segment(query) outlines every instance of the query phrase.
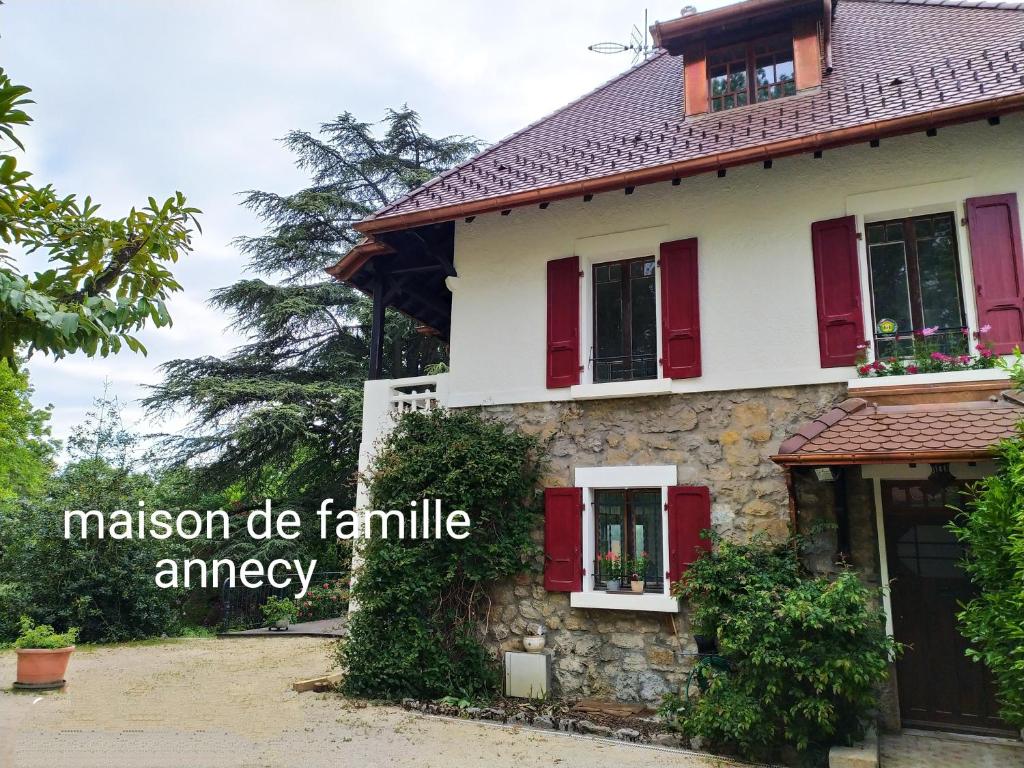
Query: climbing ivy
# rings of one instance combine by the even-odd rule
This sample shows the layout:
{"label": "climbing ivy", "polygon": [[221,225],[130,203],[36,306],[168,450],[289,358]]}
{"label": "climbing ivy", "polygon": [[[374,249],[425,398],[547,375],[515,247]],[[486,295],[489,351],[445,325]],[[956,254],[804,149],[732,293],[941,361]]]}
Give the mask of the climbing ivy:
{"label": "climbing ivy", "polygon": [[346,672],[343,687],[351,695],[385,698],[459,696],[471,698],[497,693],[501,674],[497,659],[481,642],[480,625],[487,611],[486,585],[524,571],[536,550],[530,535],[539,521],[539,452],[536,440],[470,411],[437,411],[406,413],[380,447],[366,479],[373,510],[409,510],[411,502],[440,498],[444,511],[465,510],[470,518],[469,537],[421,540],[382,538],[379,530],[364,546],[352,597],[359,607],[351,618],[349,637],[338,644],[338,660]]}

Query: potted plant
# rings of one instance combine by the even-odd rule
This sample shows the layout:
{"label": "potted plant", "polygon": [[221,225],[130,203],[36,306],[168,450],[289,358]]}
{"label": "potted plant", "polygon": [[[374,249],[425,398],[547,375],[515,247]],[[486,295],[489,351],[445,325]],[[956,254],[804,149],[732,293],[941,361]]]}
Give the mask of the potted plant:
{"label": "potted plant", "polygon": [[717,627],[709,622],[694,623],[694,641],[697,646],[697,651],[699,655],[709,655],[716,654],[718,650]]}
{"label": "potted plant", "polygon": [[540,624],[530,624],[527,628],[527,633],[523,638],[523,649],[529,653],[538,653],[542,652],[545,646],[545,634],[546,630],[544,626]]}
{"label": "potted plant", "polygon": [[606,583],[606,591],[611,592],[615,592],[621,590],[622,565],[622,561],[619,555],[612,551],[609,551],[598,555],[598,560],[600,572],[604,578]]}
{"label": "potted plant", "polygon": [[65,633],[56,633],[51,625],[36,625],[29,617],[22,616],[20,620],[20,633],[14,643],[17,656],[16,688],[38,689],[61,688],[65,683],[64,677],[79,632],[78,628],[71,628]]}
{"label": "potted plant", "polygon": [[631,588],[634,593],[643,593],[646,583],[646,574],[650,560],[647,552],[644,551],[632,561],[630,570],[631,580],[630,584]]}
{"label": "potted plant", "polygon": [[293,601],[287,598],[280,598],[271,596],[261,608],[267,627],[273,630],[284,631],[288,629],[291,621],[295,619],[296,613],[296,607]]}

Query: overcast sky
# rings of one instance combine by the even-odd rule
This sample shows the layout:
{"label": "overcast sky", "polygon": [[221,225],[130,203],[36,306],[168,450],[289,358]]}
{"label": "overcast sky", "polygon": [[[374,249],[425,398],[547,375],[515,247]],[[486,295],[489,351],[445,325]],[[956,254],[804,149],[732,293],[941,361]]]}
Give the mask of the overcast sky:
{"label": "overcast sky", "polygon": [[407,103],[421,114],[424,130],[434,135],[471,134],[493,142],[567,103],[631,65],[630,54],[600,55],[586,50],[591,42],[628,41],[633,25],[643,26],[645,4],[651,21],[676,17],[685,3],[702,10],[726,4],[723,0],[652,0],[648,4],[618,0],[520,0],[510,3],[456,1],[234,0],[8,0],[0,9],[0,63],[16,82],[32,87],[34,125],[19,134],[28,149],[23,167],[34,172],[36,183],[53,182],[62,193],[92,194],[108,217],[120,216],[151,194],[161,200],[179,189],[204,212],[195,251],[174,270],[185,290],[169,303],[175,326],[142,333],[149,357],[127,353],[105,360],[73,356],[54,363],[37,356],[30,365],[36,404],[54,404],[54,435],[64,439],[109,378],[114,393],[126,404],[125,415],[141,432],[178,428],[180,419],[161,425],[145,422],[136,402],[147,384],[159,381],[158,364],[173,358],[223,354],[240,341],[226,328],[230,320],[205,306],[211,290],[231,283],[244,274],[243,260],[229,244],[235,236],[260,232],[254,217],[238,205],[241,190],[260,189],[286,193],[303,187],[306,181],[277,141],[290,129],[310,129],[346,110],[367,121],[378,121],[386,109]]}

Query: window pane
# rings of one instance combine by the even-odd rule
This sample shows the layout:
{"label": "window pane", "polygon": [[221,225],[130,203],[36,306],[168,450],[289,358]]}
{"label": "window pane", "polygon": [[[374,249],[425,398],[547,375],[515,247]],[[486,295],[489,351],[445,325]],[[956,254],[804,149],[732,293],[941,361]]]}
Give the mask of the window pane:
{"label": "window pane", "polygon": [[871,277],[874,302],[876,330],[880,320],[893,320],[896,324],[896,333],[905,334],[913,330],[910,310],[908,277],[904,243],[900,241],[874,245],[869,248]]}
{"label": "window pane", "polygon": [[623,292],[622,283],[618,280],[601,283],[595,280],[594,293],[594,310],[597,339],[597,357],[615,357],[623,354]]}
{"label": "window pane", "polygon": [[634,559],[638,554],[646,553],[649,563],[644,577],[648,584],[648,589],[660,589],[664,569],[662,561],[662,532],[661,493],[657,490],[632,491],[633,545],[631,555]]}
{"label": "window pane", "polygon": [[655,378],[657,374],[656,358],[657,350],[657,331],[654,262],[652,258],[633,262],[640,276],[630,280],[631,317],[631,336],[633,363],[633,379]]}
{"label": "window pane", "polygon": [[948,234],[931,236],[937,228],[933,225],[934,219],[915,221],[915,231],[918,235],[917,246],[924,320],[926,326],[938,326],[942,328],[960,328],[963,323],[960,292],[958,281],[958,263],[956,250],[950,226],[945,229]]}
{"label": "window pane", "polygon": [[[615,490],[600,490],[595,492],[595,503],[597,538],[597,554],[605,554],[611,552],[621,558],[626,552],[626,543],[624,539],[625,491]],[[599,569],[595,569],[598,582],[603,583],[607,580],[608,574],[600,573]]]}

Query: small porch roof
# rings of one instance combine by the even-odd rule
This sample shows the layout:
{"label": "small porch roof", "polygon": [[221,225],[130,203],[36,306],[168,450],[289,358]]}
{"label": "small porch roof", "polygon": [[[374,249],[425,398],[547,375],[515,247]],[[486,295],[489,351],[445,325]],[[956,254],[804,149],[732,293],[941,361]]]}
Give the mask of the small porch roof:
{"label": "small porch roof", "polygon": [[862,464],[967,461],[990,458],[997,443],[1017,433],[1017,426],[1024,418],[1024,398],[1020,392],[1006,390],[985,400],[967,402],[878,405],[861,398],[848,399],[800,428],[794,435],[782,443],[773,460],[780,465],[845,465]]}

